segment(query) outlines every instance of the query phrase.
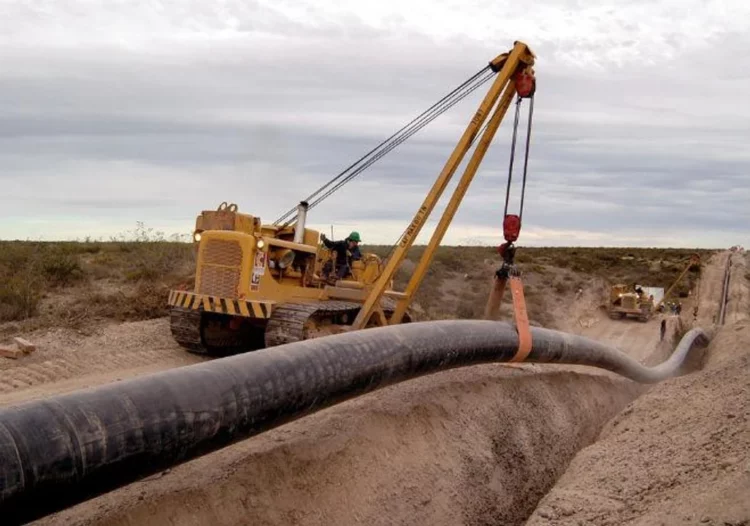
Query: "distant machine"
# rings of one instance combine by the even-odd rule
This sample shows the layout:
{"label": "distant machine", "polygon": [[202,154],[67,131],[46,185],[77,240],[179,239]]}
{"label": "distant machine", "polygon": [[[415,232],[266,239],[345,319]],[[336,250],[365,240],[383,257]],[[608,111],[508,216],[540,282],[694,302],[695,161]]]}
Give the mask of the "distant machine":
{"label": "distant machine", "polygon": [[685,268],[665,292],[663,288],[643,286],[637,284],[631,287],[624,284],[616,284],[611,287],[608,305],[608,313],[611,319],[620,319],[628,317],[633,317],[643,322],[648,321],[660,308],[669,295],[692,267],[701,263],[699,254],[693,254],[689,260]]}

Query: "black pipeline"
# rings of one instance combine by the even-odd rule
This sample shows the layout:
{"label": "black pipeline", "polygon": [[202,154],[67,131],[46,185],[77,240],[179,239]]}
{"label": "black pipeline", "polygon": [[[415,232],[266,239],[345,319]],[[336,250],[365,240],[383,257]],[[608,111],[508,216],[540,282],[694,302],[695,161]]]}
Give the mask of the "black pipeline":
{"label": "black pipeline", "polygon": [[[513,360],[519,342],[515,329],[507,323],[491,321],[451,320],[408,324],[364,330],[290,344],[189,366],[0,410],[0,518],[3,525],[18,524],[50,514],[156,472],[359,395],[412,378],[452,368]],[[708,338],[700,328],[689,331],[669,359],[655,368],[647,368],[617,350],[586,338],[541,328],[532,328],[533,346],[525,362],[587,365],[609,370],[641,383],[654,383],[675,375],[694,344],[706,345]]]}

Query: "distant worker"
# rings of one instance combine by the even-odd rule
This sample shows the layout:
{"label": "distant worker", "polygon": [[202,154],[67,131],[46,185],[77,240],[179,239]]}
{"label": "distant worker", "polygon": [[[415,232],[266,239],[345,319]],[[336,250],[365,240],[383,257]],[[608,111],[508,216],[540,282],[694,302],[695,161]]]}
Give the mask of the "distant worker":
{"label": "distant worker", "polygon": [[353,230],[348,237],[341,241],[332,241],[327,238],[325,234],[321,234],[321,240],[327,248],[336,252],[336,278],[343,279],[347,274],[351,273],[351,263],[361,259],[361,255],[358,245],[361,241],[359,233]]}
{"label": "distant worker", "polygon": [[660,330],[660,340],[663,341],[665,336],[666,330],[666,319],[662,319],[661,321]]}

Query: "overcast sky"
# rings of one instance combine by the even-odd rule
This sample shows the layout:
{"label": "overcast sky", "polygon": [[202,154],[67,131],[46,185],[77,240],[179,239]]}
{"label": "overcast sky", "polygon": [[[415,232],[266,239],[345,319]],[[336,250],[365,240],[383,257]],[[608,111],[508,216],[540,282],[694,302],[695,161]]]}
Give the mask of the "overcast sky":
{"label": "overcast sky", "polygon": [[[541,0],[526,2],[490,0],[335,2],[330,0],[186,1],[0,1],[0,239],[64,239],[107,237],[133,229],[137,220],[169,234],[191,232],[197,212],[228,201],[270,222],[518,41],[526,41],[537,55],[537,90],[522,245],[605,245],[719,247],[750,243],[750,43],[750,2],[700,0],[611,1]],[[411,219],[485,93],[488,83],[310,213],[310,223],[340,237],[356,227],[366,243],[393,243]],[[452,244],[495,244],[500,240],[512,117],[509,113],[445,240]]]}

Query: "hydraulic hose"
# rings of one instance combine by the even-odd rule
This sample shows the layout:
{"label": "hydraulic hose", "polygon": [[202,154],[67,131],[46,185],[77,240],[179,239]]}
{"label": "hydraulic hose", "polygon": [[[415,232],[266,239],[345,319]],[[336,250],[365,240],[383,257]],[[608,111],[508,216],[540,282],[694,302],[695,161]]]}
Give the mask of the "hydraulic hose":
{"label": "hydraulic hose", "polygon": [[[518,346],[518,335],[509,323],[490,321],[454,320],[415,323],[363,330],[293,343],[149,375],[0,410],[0,516],[5,526],[39,518],[164,469],[351,398],[402,381],[443,370],[486,363],[512,361]],[[706,345],[708,336],[699,328],[689,331],[666,362],[649,369],[616,349],[583,337],[540,328],[532,328],[532,349],[525,362],[587,365],[605,369],[642,383],[655,383],[679,373],[680,366],[694,345]]]}

